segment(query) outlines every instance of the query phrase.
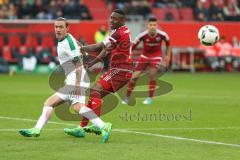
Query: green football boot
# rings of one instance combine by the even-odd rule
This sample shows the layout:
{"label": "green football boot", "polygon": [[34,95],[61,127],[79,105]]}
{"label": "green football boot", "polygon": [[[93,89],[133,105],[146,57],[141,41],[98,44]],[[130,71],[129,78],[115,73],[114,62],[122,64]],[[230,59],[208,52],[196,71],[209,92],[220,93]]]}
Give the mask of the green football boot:
{"label": "green football boot", "polygon": [[105,123],[105,125],[102,129],[101,131],[102,135],[102,143],[106,143],[108,140],[110,136],[110,134],[112,127],[112,123]]}
{"label": "green football boot", "polygon": [[149,105],[153,103],[153,99],[149,97],[147,98],[143,101],[143,104]]}
{"label": "green football boot", "polygon": [[64,131],[65,134],[70,135],[76,137],[82,138],[85,137],[85,132],[83,128],[79,126],[76,128],[65,128]]}
{"label": "green football boot", "polygon": [[41,130],[36,128],[33,128],[29,129],[21,129],[19,132],[22,136],[27,137],[39,137],[40,136],[40,132]]}
{"label": "green football boot", "polygon": [[96,126],[95,125],[91,125],[89,126],[83,127],[84,131],[88,133],[95,133],[96,135],[100,135],[101,134],[101,130]]}

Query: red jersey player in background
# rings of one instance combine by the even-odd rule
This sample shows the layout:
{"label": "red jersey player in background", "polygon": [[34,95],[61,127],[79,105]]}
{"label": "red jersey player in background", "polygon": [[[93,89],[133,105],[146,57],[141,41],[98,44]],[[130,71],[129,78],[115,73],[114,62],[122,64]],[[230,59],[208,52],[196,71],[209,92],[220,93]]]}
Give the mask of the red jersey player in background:
{"label": "red jersey player in background", "polygon": [[[101,53],[92,61],[87,65],[90,67],[101,59],[105,56],[110,53],[110,69],[105,72],[93,87],[90,92],[90,96],[88,104],[88,107],[94,110],[97,115],[100,115],[100,109],[102,102],[102,98],[112,92],[116,92],[121,88],[128,83],[131,78],[132,74],[132,63],[130,59],[130,49],[131,45],[130,38],[130,32],[127,26],[125,26],[125,13],[121,10],[117,10],[119,9],[113,11],[110,17],[110,21],[109,21],[112,32],[109,36],[104,39],[103,42],[86,46],[82,46],[81,49],[82,52],[92,52],[101,51]],[[64,129],[65,133],[79,138],[78,133],[87,132],[93,132],[97,134],[104,134],[100,129],[93,125],[87,126],[89,120],[83,117],[81,124],[80,122],[80,127],[71,129]],[[104,142],[107,141],[110,135],[111,126],[110,124],[108,132],[103,140]],[[83,126],[83,130],[81,129]]]}
{"label": "red jersey player in background", "polygon": [[[171,49],[169,41],[169,37],[167,33],[162,31],[158,29],[157,19],[154,17],[150,17],[148,20],[147,28],[148,29],[138,35],[134,41],[132,45],[132,50],[133,50],[137,47],[140,42],[143,42],[143,51],[137,62],[136,68],[132,78],[128,85],[127,94],[126,92],[126,97],[122,102],[122,104],[128,104],[129,102],[129,98],[136,84],[136,82],[139,77],[143,71],[147,70],[149,73],[150,82],[149,83],[149,97],[148,97],[142,102],[145,104],[151,104],[153,100],[152,99],[157,82],[156,83],[157,74],[161,64],[167,68],[170,60]],[[165,42],[167,54],[163,56],[162,49],[162,41],[164,41]]]}

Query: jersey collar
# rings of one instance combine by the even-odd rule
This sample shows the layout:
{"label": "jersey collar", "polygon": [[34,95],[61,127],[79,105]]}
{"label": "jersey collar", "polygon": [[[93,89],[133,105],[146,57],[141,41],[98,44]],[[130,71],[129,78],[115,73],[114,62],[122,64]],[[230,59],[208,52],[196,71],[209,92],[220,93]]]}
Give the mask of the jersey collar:
{"label": "jersey collar", "polygon": [[64,36],[66,37],[60,40],[58,40],[58,42],[62,42],[64,40],[68,37],[69,37],[69,36],[68,32],[66,36]]}

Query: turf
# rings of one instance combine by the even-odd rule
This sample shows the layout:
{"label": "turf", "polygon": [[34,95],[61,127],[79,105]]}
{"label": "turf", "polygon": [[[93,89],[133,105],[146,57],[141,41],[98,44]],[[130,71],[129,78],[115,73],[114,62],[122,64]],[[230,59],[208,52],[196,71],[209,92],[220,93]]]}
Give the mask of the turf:
{"label": "turf", "polygon": [[[63,128],[68,127],[73,127],[79,123],[75,121],[65,122],[53,115],[51,121],[74,124],[73,125],[49,123],[44,129],[39,138],[25,138],[20,136],[17,131],[21,128],[29,128],[35,125],[34,121],[23,119],[29,119],[36,120],[41,112],[44,100],[53,93],[48,84],[48,75],[32,75],[26,74],[10,76],[0,74],[0,159],[6,160],[19,159],[17,160],[28,159],[40,160],[44,159],[55,160],[78,159],[99,160],[122,159],[143,159],[184,160],[188,159],[193,160],[236,160],[240,159],[240,96],[239,74],[217,73],[200,73],[196,74],[178,73],[170,73],[163,76],[161,79],[173,85],[173,90],[167,94],[154,99],[154,103],[150,106],[142,105],[142,98],[137,99],[137,104],[133,107],[125,106],[120,104],[111,112],[103,116],[104,120],[112,122],[114,129],[111,136],[110,142],[106,144],[101,144],[101,136],[88,135],[83,139],[78,139],[64,135]],[[157,118],[151,115],[155,115],[159,116],[160,113],[166,117]],[[182,137],[188,139],[177,139],[177,137]],[[195,141],[191,139],[201,140],[203,141]],[[221,142],[219,145],[214,142]]]}

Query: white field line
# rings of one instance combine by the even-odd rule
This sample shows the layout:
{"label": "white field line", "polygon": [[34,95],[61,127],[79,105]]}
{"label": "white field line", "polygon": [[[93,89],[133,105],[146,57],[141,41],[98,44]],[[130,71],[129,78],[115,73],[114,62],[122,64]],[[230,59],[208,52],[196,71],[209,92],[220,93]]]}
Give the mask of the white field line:
{"label": "white field line", "polygon": [[[119,132],[122,133],[128,133],[142,135],[148,136],[159,137],[164,138],[177,140],[188,141],[199,143],[208,144],[219,145],[235,147],[240,147],[240,145],[238,144],[232,144],[228,143],[220,142],[213,141],[203,140],[188,138],[183,137],[173,136],[158,134],[153,133],[143,132],[134,131],[126,129],[114,129],[113,131]],[[27,119],[12,117],[4,117],[0,116],[0,119],[15,120],[19,121],[23,121],[36,122],[36,120],[31,119]],[[56,124],[61,125],[76,126],[76,125],[69,123],[64,123],[49,121],[48,123]],[[0,129],[0,131],[16,131],[19,129]],[[61,129],[45,129],[47,130],[56,131]]]}
{"label": "white field line", "polygon": [[[120,128],[115,130],[124,130],[135,131],[139,130],[142,131],[146,130],[150,131],[159,130],[229,130],[233,129],[236,130],[240,129],[240,127],[218,127],[214,128],[210,127],[206,128],[205,127],[201,128],[181,128],[175,127],[177,128]],[[17,120],[21,121],[36,122],[37,120],[32,119],[28,119],[13,117],[8,117],[0,116],[0,119],[14,120],[19,121]],[[47,122],[50,124],[62,125],[71,126],[77,126],[77,124],[67,123],[58,122],[52,121]]]}
{"label": "white field line", "polygon": [[194,128],[183,128],[178,127],[174,128],[126,128],[126,130],[133,131],[151,131],[166,130],[239,130],[240,128],[240,127],[210,127]]}
{"label": "white field line", "polygon": [[[21,129],[13,128],[8,129],[10,128],[6,129],[0,128],[0,132],[17,132]],[[63,129],[44,129],[44,131],[63,131]]]}
{"label": "white field line", "polygon": [[219,142],[213,141],[203,140],[188,138],[183,137],[173,136],[158,134],[143,132],[132,131],[124,130],[118,130],[119,132],[126,133],[138,134],[140,135],[151,136],[164,138],[177,140],[188,141],[200,143],[207,144],[220,145],[227,146],[236,147],[240,147],[240,145],[238,144],[234,144]]}
{"label": "white field line", "polygon": [[[0,116],[0,119],[14,120],[19,121],[25,121],[32,122],[36,122],[37,120],[32,119],[28,119],[13,117],[8,117]],[[49,121],[48,123],[50,124],[63,125],[74,126],[78,126],[76,124],[68,123],[57,122],[53,121]]]}
{"label": "white field line", "polygon": [[211,99],[225,99],[223,98],[228,99],[232,99],[236,100],[234,99],[239,99],[239,97],[235,96],[218,95],[217,96],[213,95],[195,95],[191,94],[193,95],[189,94],[169,94],[170,97],[174,97],[185,98],[193,97],[194,98]]}

